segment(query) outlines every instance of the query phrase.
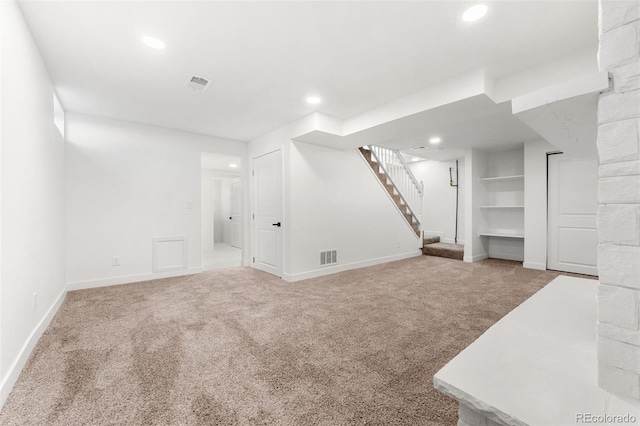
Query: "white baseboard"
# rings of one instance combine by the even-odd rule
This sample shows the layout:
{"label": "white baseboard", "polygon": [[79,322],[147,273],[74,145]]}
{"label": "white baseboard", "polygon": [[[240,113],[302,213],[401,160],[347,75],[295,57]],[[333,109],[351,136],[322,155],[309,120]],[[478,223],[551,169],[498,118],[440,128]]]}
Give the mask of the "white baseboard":
{"label": "white baseboard", "polygon": [[540,270],[547,270],[546,264],[531,262],[525,262],[527,261],[523,262],[523,266],[524,268]]}
{"label": "white baseboard", "polygon": [[506,253],[489,253],[489,257],[499,259],[516,261],[523,262],[523,258],[522,255]]}
{"label": "white baseboard", "polygon": [[469,263],[471,263],[486,259],[488,258],[488,255],[486,253],[484,254],[473,256],[464,256],[463,261]]}
{"label": "white baseboard", "polygon": [[67,288],[64,288],[60,294],[31,333],[20,350],[16,358],[9,368],[7,373],[0,383],[0,409],[1,409],[18,379],[21,372],[24,367],[37,343],[44,332],[47,328],[63,302],[66,296]]}
{"label": "white baseboard", "polygon": [[301,273],[293,274],[289,274],[283,273],[282,277],[285,281],[292,282],[323,276],[354,269],[400,260],[415,257],[422,256],[421,250],[406,253],[362,261],[322,268],[317,269]]}
{"label": "white baseboard", "polygon": [[73,282],[67,283],[67,288],[69,291],[93,288],[132,283],[164,278],[175,277],[196,274],[203,272],[203,267],[195,267],[181,270],[156,273],[147,273],[121,276]]}

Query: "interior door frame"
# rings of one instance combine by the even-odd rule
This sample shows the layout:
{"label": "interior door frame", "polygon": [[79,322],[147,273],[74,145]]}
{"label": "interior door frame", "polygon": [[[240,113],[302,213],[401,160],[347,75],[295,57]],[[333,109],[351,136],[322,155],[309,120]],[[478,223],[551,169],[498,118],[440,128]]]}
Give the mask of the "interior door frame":
{"label": "interior door frame", "polygon": [[545,212],[546,210],[545,218],[546,222],[545,245],[545,269],[549,271],[549,236],[550,230],[549,217],[550,205],[549,201],[550,197],[549,198],[550,164],[550,157],[554,155],[559,155],[564,153],[561,151],[546,152],[546,171],[545,175],[546,177],[546,181],[545,188],[546,192],[545,196],[546,200]]}
{"label": "interior door frame", "polygon": [[[229,226],[230,230],[230,236],[229,240],[232,247],[238,248],[242,250],[244,245],[243,242],[243,226],[244,220],[243,220],[242,197],[243,190],[242,183],[242,177],[238,176],[236,181],[232,180],[230,183],[230,209],[229,213],[230,215],[229,220],[231,221]],[[239,218],[235,223],[232,218],[234,217],[233,207],[234,202],[233,199],[233,188],[235,184],[239,185],[238,194],[237,193],[238,213]],[[233,224],[237,223],[239,226],[239,234],[238,238],[240,247],[233,245]]]}
{"label": "interior door frame", "polygon": [[[249,186],[250,174],[249,162],[245,154],[232,154],[233,157],[237,157],[240,161],[240,167],[238,171],[229,173],[223,170],[204,169],[200,168],[200,183],[206,171],[221,177],[239,179],[241,187],[240,196],[240,214],[241,218],[240,223],[242,247],[238,248],[241,250],[241,266],[249,266],[250,262],[246,262],[245,258],[252,250],[246,246],[249,244],[247,229],[251,224],[247,218],[249,209],[248,190]],[[212,176],[208,176],[210,183],[210,194],[212,206],[214,202],[212,180],[216,177]],[[200,159],[204,154],[223,155],[228,156],[215,151],[204,150],[200,152]],[[214,216],[212,207],[211,214],[212,230],[211,237],[212,243],[214,238],[213,229]],[[203,219],[201,211],[199,224],[200,232],[200,236],[202,236]],[[200,242],[200,257],[202,258],[204,254],[202,239]],[[202,202],[202,188],[201,186],[200,197],[200,202]],[[223,228],[226,216],[222,216]]]}
{"label": "interior door frame", "polygon": [[282,225],[278,236],[279,240],[279,244],[281,249],[277,267],[277,273],[275,275],[281,278],[284,276],[285,252],[286,252],[285,243],[285,236],[287,225],[284,204],[285,191],[284,178],[284,166],[283,149],[279,148],[274,150],[268,151],[251,158],[249,179],[250,177],[250,196],[251,206],[249,214],[250,226],[249,226],[251,238],[250,237],[251,250],[249,263],[252,268],[259,269],[256,264],[255,259],[257,252],[256,245],[257,241],[256,234],[255,211],[256,184],[255,169],[255,163],[257,159],[276,153],[280,156],[280,192],[281,196],[280,205],[280,212]]}

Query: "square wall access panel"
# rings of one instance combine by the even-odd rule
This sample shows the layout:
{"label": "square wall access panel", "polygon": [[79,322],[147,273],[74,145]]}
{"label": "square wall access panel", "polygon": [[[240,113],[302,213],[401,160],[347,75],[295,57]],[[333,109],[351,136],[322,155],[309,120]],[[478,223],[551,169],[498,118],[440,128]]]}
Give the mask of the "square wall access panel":
{"label": "square wall access panel", "polygon": [[177,236],[173,237],[157,237],[153,238],[153,273],[181,270],[187,269],[187,258],[188,238],[185,236]]}

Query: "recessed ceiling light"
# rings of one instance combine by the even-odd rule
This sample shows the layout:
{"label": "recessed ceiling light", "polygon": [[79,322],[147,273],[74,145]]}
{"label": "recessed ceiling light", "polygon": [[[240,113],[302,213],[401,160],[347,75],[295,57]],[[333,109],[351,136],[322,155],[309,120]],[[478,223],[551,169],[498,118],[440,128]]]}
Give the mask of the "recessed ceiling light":
{"label": "recessed ceiling light", "polygon": [[150,47],[154,49],[160,50],[165,48],[165,43],[161,40],[155,37],[150,36],[146,36],[142,38],[142,40],[148,47]]}
{"label": "recessed ceiling light", "polygon": [[433,137],[428,141],[432,144],[439,144],[441,142],[441,138],[439,137]]}
{"label": "recessed ceiling light", "polygon": [[429,147],[423,146],[417,146],[410,149],[413,150],[419,150],[426,149]]}
{"label": "recessed ceiling light", "polygon": [[232,168],[236,168],[239,166],[237,165],[238,164],[233,163],[229,164],[229,167]]}
{"label": "recessed ceiling light", "polygon": [[463,13],[462,19],[466,22],[472,22],[477,20],[481,18],[486,14],[488,10],[487,6],[483,4],[479,4],[469,8]]}
{"label": "recessed ceiling light", "polygon": [[420,158],[416,157],[413,157],[412,160],[414,162],[420,161]]}
{"label": "recessed ceiling light", "polygon": [[321,98],[316,96],[310,96],[306,98],[306,102],[310,104],[318,104],[321,102]]}

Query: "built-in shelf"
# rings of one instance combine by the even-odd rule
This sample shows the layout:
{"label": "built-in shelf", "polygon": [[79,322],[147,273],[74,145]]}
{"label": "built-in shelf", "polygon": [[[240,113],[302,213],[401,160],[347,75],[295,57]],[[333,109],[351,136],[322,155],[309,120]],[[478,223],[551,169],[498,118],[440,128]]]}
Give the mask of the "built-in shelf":
{"label": "built-in shelf", "polygon": [[509,233],[489,231],[479,232],[479,236],[494,237],[505,238],[520,239],[524,239],[524,234]]}
{"label": "built-in shelf", "polygon": [[524,175],[513,175],[511,176],[500,176],[490,177],[480,178],[480,181],[486,182],[499,181],[520,180],[524,180]]}
{"label": "built-in shelf", "polygon": [[513,205],[509,206],[479,206],[480,209],[524,209],[524,206],[520,205]]}

